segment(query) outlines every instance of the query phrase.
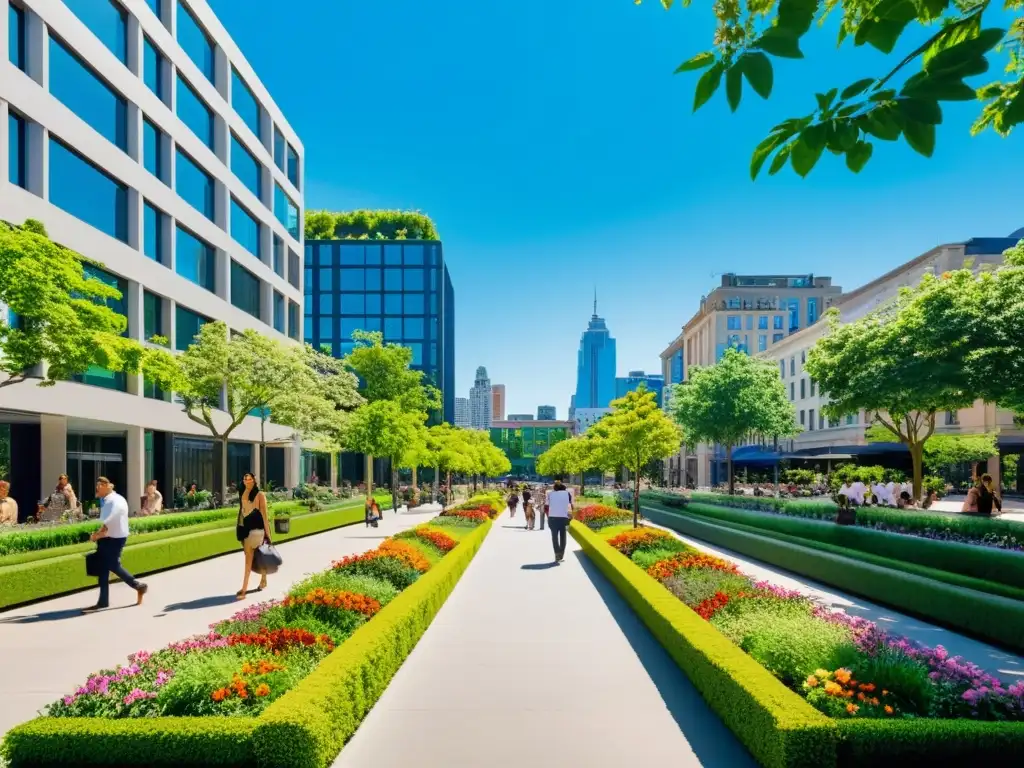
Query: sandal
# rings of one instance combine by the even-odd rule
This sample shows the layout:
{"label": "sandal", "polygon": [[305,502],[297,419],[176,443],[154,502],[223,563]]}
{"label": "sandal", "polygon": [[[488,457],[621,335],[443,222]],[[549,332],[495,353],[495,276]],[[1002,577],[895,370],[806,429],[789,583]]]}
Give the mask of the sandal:
{"label": "sandal", "polygon": [[267,588],[267,579],[264,577],[261,581],[258,587],[257,591],[261,591]]}

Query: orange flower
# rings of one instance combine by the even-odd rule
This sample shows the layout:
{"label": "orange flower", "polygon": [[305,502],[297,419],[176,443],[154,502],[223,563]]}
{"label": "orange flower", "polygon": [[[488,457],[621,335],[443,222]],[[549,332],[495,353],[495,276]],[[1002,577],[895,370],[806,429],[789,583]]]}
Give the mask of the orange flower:
{"label": "orange flower", "polygon": [[886,705],[884,708],[885,713],[888,715],[893,715],[894,711],[892,706]]}
{"label": "orange flower", "polygon": [[871,683],[869,683],[864,686],[864,690],[868,692],[873,692],[876,688],[875,684]]}
{"label": "orange flower", "polygon": [[242,665],[241,670],[242,674],[252,674],[254,670],[252,664],[246,662]]}
{"label": "orange flower", "polygon": [[825,684],[824,689],[826,693],[833,696],[837,696],[842,695],[842,688],[836,683],[832,681],[827,681]]}
{"label": "orange flower", "polygon": [[853,691],[847,690],[849,691],[845,691],[845,698],[849,699],[853,697]]}
{"label": "orange flower", "polygon": [[857,699],[862,702],[865,701],[865,693],[861,692],[857,694]]}
{"label": "orange flower", "polygon": [[220,702],[229,697],[231,692],[226,688],[221,688],[211,692],[212,699],[216,702]]}
{"label": "orange flower", "polygon": [[884,696],[882,697],[890,695],[888,691],[883,689],[882,694]]}
{"label": "orange flower", "polygon": [[847,705],[846,710],[850,714],[856,714],[857,711],[859,711],[859,707],[851,703]]}
{"label": "orange flower", "polygon": [[870,699],[870,704],[873,706],[878,706],[879,702],[878,698],[874,697]]}
{"label": "orange flower", "polygon": [[269,695],[270,689],[268,685],[264,683],[258,686],[255,690],[255,695],[259,697],[263,697]]}
{"label": "orange flower", "polygon": [[813,688],[819,686],[819,681],[813,674],[807,678],[806,683],[809,687]]}
{"label": "orange flower", "polygon": [[844,668],[836,670],[834,677],[840,683],[845,685],[851,681],[851,672]]}

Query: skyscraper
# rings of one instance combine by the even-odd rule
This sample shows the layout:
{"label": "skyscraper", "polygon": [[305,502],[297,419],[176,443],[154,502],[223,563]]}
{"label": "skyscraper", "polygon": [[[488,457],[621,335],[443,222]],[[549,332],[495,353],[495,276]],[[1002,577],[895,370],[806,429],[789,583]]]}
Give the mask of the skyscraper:
{"label": "skyscraper", "polygon": [[616,347],[604,320],[597,315],[597,299],[595,290],[594,303],[594,311],[587,328],[582,335],[578,355],[577,384],[572,416],[578,423],[589,424],[609,407],[611,401],[615,398],[616,386]]}
{"label": "skyscraper", "polygon": [[537,410],[537,420],[554,420],[557,418],[556,407],[549,405],[540,405]]}
{"label": "skyscraper", "polygon": [[471,424],[470,409],[470,402],[468,398],[456,397],[454,401],[454,425],[458,427],[469,428]]}
{"label": "skyscraper", "polygon": [[492,390],[492,420],[500,421],[505,419],[505,407],[506,389],[504,384],[493,384],[491,388]]}
{"label": "skyscraper", "polygon": [[642,384],[650,391],[655,393],[659,409],[662,405],[665,382],[664,376],[659,374],[647,374],[643,371],[631,371],[624,377],[616,377],[616,398],[624,397],[628,392],[637,390]]}
{"label": "skyscraper", "polygon": [[493,398],[491,383],[485,367],[480,365],[477,370],[474,385],[470,391],[470,426],[474,429],[486,430],[491,428]]}

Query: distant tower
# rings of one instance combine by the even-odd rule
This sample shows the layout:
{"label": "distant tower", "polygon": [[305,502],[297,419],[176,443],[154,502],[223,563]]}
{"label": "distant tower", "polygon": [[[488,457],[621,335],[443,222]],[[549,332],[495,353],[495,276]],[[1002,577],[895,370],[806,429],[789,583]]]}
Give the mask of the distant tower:
{"label": "distant tower", "polygon": [[469,428],[471,425],[471,417],[470,402],[468,398],[456,397],[454,403],[454,425],[458,427]]}
{"label": "distant tower", "polygon": [[485,367],[480,365],[477,370],[474,385],[470,391],[470,426],[474,429],[485,430],[490,428],[492,421],[493,394],[490,380]]}
{"label": "distant tower", "polygon": [[607,408],[615,395],[616,359],[616,345],[604,321],[597,313],[597,296],[595,287],[593,314],[587,329],[582,333],[578,356],[577,383],[573,410],[599,408]]}

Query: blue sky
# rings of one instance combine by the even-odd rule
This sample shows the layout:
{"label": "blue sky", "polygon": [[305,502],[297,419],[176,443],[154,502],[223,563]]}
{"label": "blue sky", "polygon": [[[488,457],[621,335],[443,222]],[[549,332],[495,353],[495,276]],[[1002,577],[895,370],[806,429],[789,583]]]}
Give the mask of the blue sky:
{"label": "blue sky", "polygon": [[338,0],[211,0],[212,5],[304,142],[307,174],[306,208],[378,207],[420,209],[435,218],[457,294],[457,395],[467,395],[477,365],[486,365],[494,383],[505,383],[509,412],[532,412],[538,404],[554,404],[563,419],[575,384],[576,353],[597,287],[600,309],[618,343],[618,369],[658,371],[658,356],[724,272],[815,272],[851,289],[936,245],[975,236],[1004,236],[1024,225],[1024,212],[1010,182],[1024,161],[1020,135],[1003,140],[990,133],[971,139],[968,131],[979,104],[949,106],[933,159],[920,158],[904,145],[878,144],[869,166],[856,177],[828,153],[804,181],[791,172],[749,181],[749,153],[777,121],[811,111],[814,93],[888,71],[887,60],[869,49],[837,48],[831,26],[804,43],[806,61],[776,60],[775,93],[767,103],[748,90],[737,114],[730,113],[721,92],[695,116],[691,111],[695,76],[671,74],[677,64],[709,46],[713,26],[708,3],[665,13],[657,1],[527,0],[511,3],[393,0],[384,4]]}

